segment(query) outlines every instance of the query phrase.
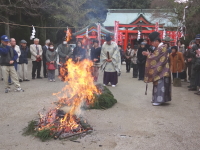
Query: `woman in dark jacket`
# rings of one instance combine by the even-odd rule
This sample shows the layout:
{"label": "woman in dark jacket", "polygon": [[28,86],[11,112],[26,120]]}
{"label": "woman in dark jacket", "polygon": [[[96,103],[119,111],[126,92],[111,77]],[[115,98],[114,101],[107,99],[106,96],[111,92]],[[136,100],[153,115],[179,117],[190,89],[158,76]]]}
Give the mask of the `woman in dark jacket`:
{"label": "woman in dark jacket", "polygon": [[93,42],[93,46],[91,50],[91,59],[94,63],[94,65],[92,69],[93,69],[92,72],[93,78],[94,76],[94,81],[97,82],[99,74],[100,62],[101,47],[99,47],[99,42],[98,40],[94,40]]}
{"label": "woman in dark jacket", "polygon": [[82,61],[82,60],[86,59],[86,50],[82,48],[82,43],[83,42],[79,41],[78,40],[77,45],[74,49],[73,52],[73,60],[76,62]]}
{"label": "woman in dark jacket", "polygon": [[131,44],[128,44],[125,54],[126,65],[126,69],[127,73],[129,73],[131,68],[131,62],[132,56],[131,56],[133,49],[132,51]]}
{"label": "woman in dark jacket", "polygon": [[140,48],[138,50],[137,57],[137,61],[139,72],[139,80],[144,80],[145,66],[146,61],[147,57],[142,54],[143,51],[147,51],[147,48],[145,47],[145,43],[142,42]]}

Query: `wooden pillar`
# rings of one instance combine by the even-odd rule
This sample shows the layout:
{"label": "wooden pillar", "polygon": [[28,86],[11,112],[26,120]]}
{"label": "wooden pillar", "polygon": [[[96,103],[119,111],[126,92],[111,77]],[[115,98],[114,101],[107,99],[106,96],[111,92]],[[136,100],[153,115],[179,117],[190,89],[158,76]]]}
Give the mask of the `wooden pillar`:
{"label": "wooden pillar", "polygon": [[126,50],[128,43],[128,29],[126,27],[125,36],[125,41],[124,46],[124,50]]}

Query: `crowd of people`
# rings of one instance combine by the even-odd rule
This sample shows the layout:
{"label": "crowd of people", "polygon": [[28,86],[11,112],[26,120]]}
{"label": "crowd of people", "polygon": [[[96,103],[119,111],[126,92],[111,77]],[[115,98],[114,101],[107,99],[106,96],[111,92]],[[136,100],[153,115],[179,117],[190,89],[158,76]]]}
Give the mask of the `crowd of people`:
{"label": "crowd of people", "polygon": [[[177,46],[170,46],[170,42],[162,42],[165,46],[168,52],[169,66],[171,72],[172,78],[172,83],[175,78],[179,78],[183,82],[187,82],[191,84],[188,87],[190,92],[191,91],[198,91],[194,93],[200,96],[200,89],[197,89],[197,87],[200,87],[200,34],[196,35],[195,40],[192,40],[187,48],[185,48],[185,45],[180,41],[177,42]],[[120,46],[119,50],[120,49],[122,56],[122,60],[125,60],[126,64],[126,70],[128,74],[130,71],[131,65],[133,69],[133,78],[138,78],[138,80],[142,80],[143,82],[145,75],[145,67],[147,67],[147,62],[146,64],[147,59],[148,59],[146,55],[143,55],[143,52],[149,52],[149,54],[152,54],[156,51],[155,46],[152,46],[148,45],[146,40],[145,40],[138,45],[134,45],[133,49],[129,43],[124,53]]]}
{"label": "crowd of people", "polygon": [[[69,44],[66,41],[65,37],[62,42],[56,49],[54,44],[50,40],[46,40],[44,46],[39,45],[40,41],[38,38],[35,38],[29,48],[25,40],[20,40],[20,46],[16,45],[16,40],[13,38],[9,39],[9,37],[5,35],[1,36],[0,55],[0,65],[1,77],[5,84],[5,93],[8,93],[11,89],[11,85],[14,84],[16,88],[15,91],[25,91],[20,87],[20,82],[30,81],[28,78],[28,58],[31,54],[32,70],[32,80],[39,79],[48,78],[48,82],[56,82],[55,74],[55,70],[59,68],[59,74],[62,81],[65,81],[64,77],[68,72],[66,68],[66,63],[68,59],[72,59],[76,63],[84,60],[85,59],[90,59],[94,62],[94,66],[91,68],[93,77],[96,82],[98,79],[100,64],[100,56],[105,46],[104,44],[101,49],[99,46],[99,41],[94,39],[93,44],[91,51],[89,47],[83,46],[81,41],[78,41],[73,51]],[[107,69],[107,74],[105,70],[105,86],[112,78],[112,86],[115,86],[117,84],[117,80],[116,75],[118,74],[114,71],[116,67],[112,68],[112,65],[109,66],[114,70]],[[107,38],[109,44],[107,48],[114,49],[118,53],[118,47],[115,43],[111,41],[112,39],[110,35],[108,35]],[[43,78],[41,75],[41,70],[43,64]],[[107,66],[104,68],[108,68],[107,61],[103,63]],[[110,52],[110,61],[112,58],[112,52]],[[113,80],[113,74],[116,77]],[[118,57],[121,58],[119,53]],[[116,65],[118,62],[116,60]],[[102,56],[102,60],[104,60]]]}
{"label": "crowd of people", "polygon": [[[106,86],[110,83],[112,87],[115,87],[118,82],[118,77],[121,72],[121,65],[125,60],[126,64],[126,70],[128,74],[133,67],[132,76],[133,78],[137,78],[141,81],[150,82],[160,81],[161,85],[165,85],[168,80],[173,81],[176,77],[191,84],[188,87],[190,91],[198,91],[194,94],[200,95],[200,89],[196,89],[200,86],[200,34],[197,35],[195,39],[190,42],[187,48],[179,41],[177,42],[177,46],[170,46],[170,44],[162,41],[158,38],[159,34],[154,32],[149,35],[152,45],[148,45],[147,40],[143,40],[139,45],[134,45],[128,44],[127,48],[124,52],[121,45],[117,45],[117,43],[113,42],[110,34],[106,35],[106,42],[99,48],[99,40],[94,40],[92,46],[83,46],[81,41],[77,41],[76,47],[72,50],[70,46],[66,41],[65,37],[62,43],[56,47],[50,40],[46,40],[44,47],[39,44],[40,40],[35,38],[29,49],[25,40],[20,40],[20,46],[16,45],[16,40],[13,38],[9,39],[6,35],[1,36],[0,55],[1,74],[5,84],[5,91],[7,94],[10,90],[10,85],[14,84],[16,88],[16,91],[24,91],[20,86],[20,82],[29,81],[28,76],[28,55],[31,54],[32,66],[32,79],[42,79],[41,74],[41,67],[43,64],[43,77],[48,79],[49,82],[56,82],[55,74],[55,70],[59,68],[59,75],[62,77],[67,74],[67,70],[61,71],[67,67],[65,67],[67,59],[73,59],[74,62],[78,62],[88,58],[93,62],[92,73],[95,83],[98,79],[100,67],[104,71],[103,82],[104,86]],[[158,90],[159,86],[156,83],[153,88]],[[168,87],[168,94],[169,96],[170,87]],[[159,64],[157,59],[161,59]],[[165,79],[162,82],[161,78]],[[149,68],[150,65],[153,68]],[[161,71],[165,70],[165,72]]]}

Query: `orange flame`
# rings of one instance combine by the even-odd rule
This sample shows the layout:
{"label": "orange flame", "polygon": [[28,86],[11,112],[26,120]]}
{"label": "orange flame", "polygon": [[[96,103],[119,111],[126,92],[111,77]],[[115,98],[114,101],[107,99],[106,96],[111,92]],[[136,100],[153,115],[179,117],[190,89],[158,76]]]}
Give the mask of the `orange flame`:
{"label": "orange flame", "polygon": [[[85,60],[76,63],[71,60],[73,59],[69,59],[65,64],[65,68],[61,69],[61,75],[63,75],[65,80],[66,85],[62,90],[62,91],[52,95],[57,96],[59,100],[57,103],[57,108],[49,111],[47,115],[40,118],[40,126],[39,130],[46,128],[47,128],[58,125],[56,130],[57,132],[61,131],[65,132],[69,132],[75,129],[79,131],[76,132],[81,132],[82,129],[78,123],[78,119],[76,118],[76,114],[81,112],[81,107],[85,104],[89,105],[94,103],[94,93],[99,94],[101,94],[100,93],[94,83],[94,80],[91,74],[91,68],[94,64],[89,60]],[[70,106],[70,110],[66,113],[62,119],[58,119],[59,118],[55,115],[57,114],[57,110],[64,106]],[[59,120],[59,123],[55,123],[58,121]],[[68,71],[66,74],[66,70]]]}

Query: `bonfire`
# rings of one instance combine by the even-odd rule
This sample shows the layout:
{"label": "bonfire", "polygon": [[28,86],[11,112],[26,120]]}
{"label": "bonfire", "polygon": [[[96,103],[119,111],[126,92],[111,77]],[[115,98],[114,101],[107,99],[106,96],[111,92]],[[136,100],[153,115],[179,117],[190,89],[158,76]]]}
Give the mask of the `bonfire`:
{"label": "bonfire", "polygon": [[58,100],[55,104],[55,108],[50,110],[46,112],[45,110],[39,112],[39,120],[30,122],[28,127],[24,131],[24,135],[28,135],[33,134],[40,138],[44,141],[48,139],[53,137],[54,139],[61,138],[59,139],[68,138],[79,134],[85,135],[93,130],[91,126],[87,122],[87,121],[80,116],[81,114],[82,108],[103,108],[103,107],[107,108],[111,107],[117,102],[111,92],[106,88],[100,85],[94,85],[94,79],[91,74],[91,69],[93,64],[90,60],[86,60],[79,62],[74,62],[70,59],[66,62],[65,67],[61,68],[60,72],[62,79],[66,84],[64,88],[60,92],[52,94],[58,98]]}

